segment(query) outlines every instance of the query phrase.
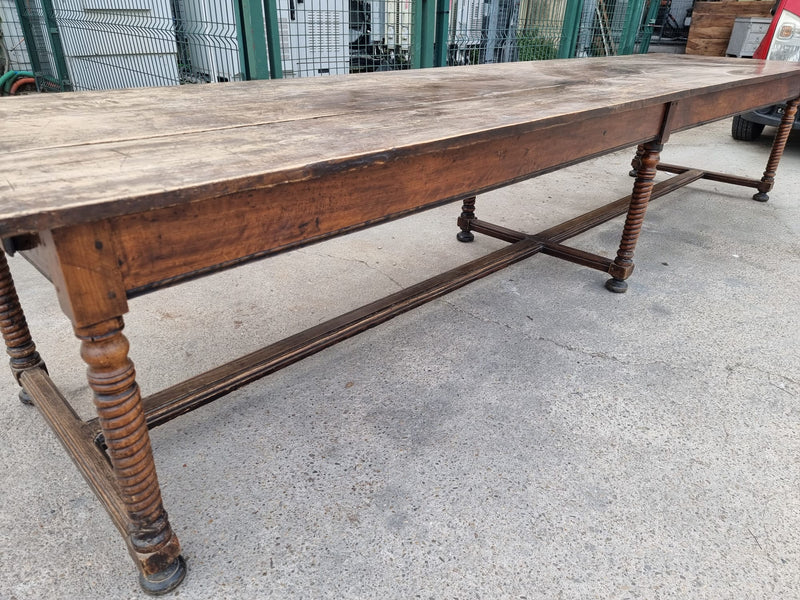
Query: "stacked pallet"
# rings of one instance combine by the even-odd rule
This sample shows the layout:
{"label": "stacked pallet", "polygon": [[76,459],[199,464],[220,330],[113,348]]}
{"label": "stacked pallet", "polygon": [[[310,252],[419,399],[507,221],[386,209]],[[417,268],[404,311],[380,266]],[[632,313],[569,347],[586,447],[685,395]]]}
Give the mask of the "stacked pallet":
{"label": "stacked pallet", "polygon": [[717,2],[696,2],[693,9],[691,26],[686,47],[686,54],[691,54],[713,56],[725,56],[726,51],[736,17],[770,17],[770,10],[773,4],[772,0],[758,0],[744,1],[726,0]]}

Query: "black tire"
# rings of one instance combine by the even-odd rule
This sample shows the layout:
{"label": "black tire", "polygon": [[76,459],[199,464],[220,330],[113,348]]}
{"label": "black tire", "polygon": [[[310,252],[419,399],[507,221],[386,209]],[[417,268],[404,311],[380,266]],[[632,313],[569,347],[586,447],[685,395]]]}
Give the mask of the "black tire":
{"label": "black tire", "polygon": [[746,120],[740,115],[733,116],[731,131],[731,135],[735,140],[746,141],[753,141],[759,138],[765,126],[761,124]]}

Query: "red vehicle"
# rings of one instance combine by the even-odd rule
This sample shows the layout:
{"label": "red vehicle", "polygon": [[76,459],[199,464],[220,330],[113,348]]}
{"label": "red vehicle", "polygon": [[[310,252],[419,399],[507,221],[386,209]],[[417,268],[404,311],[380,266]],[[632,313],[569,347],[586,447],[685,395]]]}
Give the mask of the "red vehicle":
{"label": "red vehicle", "polygon": [[[800,0],[777,0],[772,10],[773,19],[765,36],[752,58],[800,62]],[[751,141],[757,139],[761,134],[766,125],[777,126],[780,122],[784,108],[781,104],[735,116],[732,125],[732,136],[738,140]],[[800,120],[796,119],[794,125],[794,129],[800,129]]]}

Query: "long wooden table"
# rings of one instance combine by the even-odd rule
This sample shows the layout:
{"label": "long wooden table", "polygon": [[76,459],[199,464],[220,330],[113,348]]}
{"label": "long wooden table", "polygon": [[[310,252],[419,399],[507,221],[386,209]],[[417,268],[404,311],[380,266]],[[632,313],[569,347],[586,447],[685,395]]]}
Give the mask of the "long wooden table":
{"label": "long wooden table", "polygon": [[[6,253],[20,252],[54,284],[61,306],[79,338],[98,417],[83,422],[51,380],[31,338],[4,254],[0,251],[0,324],[22,399],[37,406],[107,510],[125,540],[147,593],[164,593],[179,585],[187,570],[163,506],[147,430],[216,399],[245,384],[476,279],[540,252],[607,272],[610,291],[624,292],[648,201],[701,178],[755,188],[757,200],[767,200],[800,97],[800,69],[796,64],[668,55],[653,55],[477,66],[316,79],[48,95],[1,100],[0,109],[4,135],[0,145],[0,232]],[[457,238],[468,243],[478,232],[510,242],[500,250],[143,399],[138,388],[122,330],[129,299],[186,280],[456,200],[462,201]],[[475,216],[475,195],[628,146],[635,146],[633,194],[534,235],[486,223]],[[659,152],[671,133],[759,107],[787,102],[764,175],[754,179],[659,163]],[[613,259],[565,246],[565,240],[626,212],[622,241]],[[657,168],[677,175],[654,186]]]}

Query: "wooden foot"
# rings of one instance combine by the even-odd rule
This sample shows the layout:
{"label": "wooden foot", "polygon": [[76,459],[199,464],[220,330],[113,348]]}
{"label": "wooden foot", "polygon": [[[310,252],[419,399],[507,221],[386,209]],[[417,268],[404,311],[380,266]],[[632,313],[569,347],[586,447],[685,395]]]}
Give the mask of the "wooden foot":
{"label": "wooden foot", "polygon": [[475,218],[475,208],[476,198],[474,196],[463,200],[462,212],[458,220],[458,224],[461,230],[457,235],[457,240],[466,243],[474,241],[474,235],[471,230],[471,223]]}
{"label": "wooden foot", "polygon": [[789,134],[792,129],[797,111],[798,103],[800,99],[796,99],[791,101],[787,102],[781,122],[777,130],[773,143],[772,149],[762,178],[758,187],[758,191],[752,198],[757,201],[764,202],[769,200],[768,192],[774,187],[774,181],[778,165],[784,151]]}
{"label": "wooden foot", "polygon": [[182,580],[186,572],[185,564],[180,555],[180,544],[169,523],[162,501],[139,389],[135,379],[134,365],[128,357],[129,344],[122,331],[124,325],[121,316],[87,327],[75,327],[76,335],[81,341],[81,355],[88,366],[87,372],[89,384],[94,392],[94,402],[110,460],[127,517],[128,545],[140,571],[140,583],[145,591],[152,594],[162,594],[174,589]]}
{"label": "wooden foot", "polygon": [[765,192],[758,192],[752,196],[752,199],[761,202],[767,202],[769,199],[769,195]]}
{"label": "wooden foot", "polygon": [[617,293],[624,293],[628,290],[628,285],[626,281],[614,278],[606,280],[605,286],[608,290]]}
{"label": "wooden foot", "polygon": [[157,596],[169,593],[177,587],[183,580],[186,574],[186,563],[182,556],[178,555],[177,559],[166,569],[159,573],[153,574],[147,577],[140,573],[139,580],[140,585],[144,591],[151,595]]}
{"label": "wooden foot", "polygon": [[[21,387],[20,374],[29,369],[40,368],[46,371],[46,367],[38,353],[31,337],[25,317],[19,302],[17,294],[4,251],[0,250],[0,328],[10,360],[11,371]],[[26,404],[32,404],[31,398],[24,389],[20,390],[19,399]]]}
{"label": "wooden foot", "polygon": [[651,142],[644,145],[639,167],[633,189],[620,245],[615,259],[608,270],[613,279],[606,283],[607,289],[619,293],[624,292],[627,288],[625,281],[630,275],[634,268],[633,259],[635,247],[641,230],[648,203],[651,196],[662,144]]}
{"label": "wooden foot", "polygon": [[23,387],[19,392],[18,396],[21,402],[26,405],[30,406],[34,406],[33,400]]}

